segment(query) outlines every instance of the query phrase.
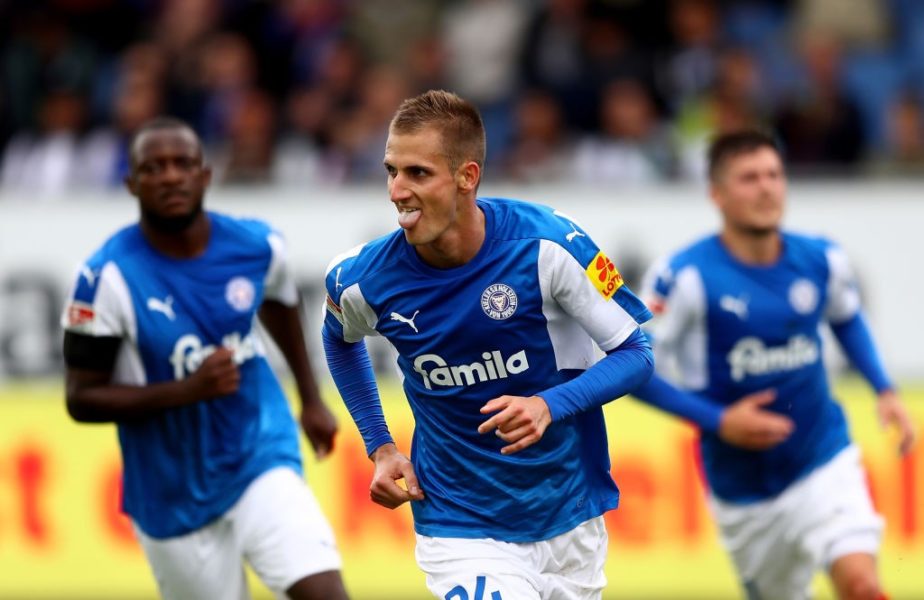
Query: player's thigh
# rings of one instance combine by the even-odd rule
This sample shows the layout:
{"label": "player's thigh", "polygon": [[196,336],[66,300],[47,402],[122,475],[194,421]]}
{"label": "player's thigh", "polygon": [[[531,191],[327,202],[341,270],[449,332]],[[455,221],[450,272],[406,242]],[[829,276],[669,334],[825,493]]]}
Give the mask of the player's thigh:
{"label": "player's thigh", "polygon": [[314,495],[299,474],[287,467],[280,467],[264,473],[249,486],[240,500],[229,513],[244,555],[260,579],[280,597],[294,584],[312,575],[341,570],[341,559],[335,543],[333,532]]}
{"label": "player's thigh", "polygon": [[508,543],[485,539],[439,538],[418,535],[415,554],[418,564],[426,575],[426,585],[435,597],[445,600],[542,600],[540,577],[532,564],[535,560],[535,554],[526,545]]}
{"label": "player's thigh", "polygon": [[[822,481],[817,482],[815,495],[817,503],[825,502],[825,512],[818,516],[818,525],[813,529],[811,539],[814,546],[812,550],[819,555],[820,564],[829,569],[839,558],[857,554],[875,556],[879,551],[883,527],[883,518],[875,511],[868,489],[859,451],[856,447],[850,447],[841,452],[824,468]],[[838,490],[834,495],[828,490]]]}
{"label": "player's thigh", "polygon": [[165,600],[213,600],[217,598],[232,600],[249,600],[250,596],[247,588],[240,550],[236,543],[231,524],[222,519],[186,535],[163,539],[150,538],[135,525],[135,532],[154,574],[161,597]]}
{"label": "player's thigh", "polygon": [[804,553],[803,545],[793,532],[787,512],[779,499],[742,506],[726,504],[713,499],[712,511],[719,529],[723,545],[729,553],[748,600],[799,600],[808,597],[808,590],[817,566],[811,556]]}
{"label": "player's thigh", "polygon": [[833,585],[839,598],[848,600],[860,598],[866,599],[873,598],[880,598],[882,593],[877,572],[876,559],[874,555],[862,553],[854,553],[839,557],[831,566],[830,573]]}
{"label": "player's thigh", "polygon": [[542,598],[549,600],[599,600],[607,582],[604,570],[608,549],[608,537],[603,516],[586,521],[568,532],[536,544],[542,550],[541,579],[543,585]]}

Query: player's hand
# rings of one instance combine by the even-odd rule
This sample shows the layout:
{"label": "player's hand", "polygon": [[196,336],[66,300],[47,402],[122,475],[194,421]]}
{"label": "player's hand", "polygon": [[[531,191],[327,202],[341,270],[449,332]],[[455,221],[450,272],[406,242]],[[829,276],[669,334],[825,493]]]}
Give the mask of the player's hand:
{"label": "player's hand", "polygon": [[[407,457],[399,452],[393,442],[381,446],[372,453],[371,457],[375,464],[373,479],[370,488],[370,497],[376,503],[389,509],[393,509],[408,501],[415,500],[422,500],[424,497],[411,462]],[[405,488],[398,484],[400,480],[404,480]]]}
{"label": "player's hand", "polygon": [[193,394],[199,399],[204,399],[236,393],[240,384],[240,372],[234,360],[233,351],[224,347],[220,347],[203,361],[197,370],[190,375],[188,381],[193,390]]}
{"label": "player's hand", "polygon": [[897,429],[899,434],[899,452],[903,456],[910,452],[915,440],[915,432],[910,418],[898,394],[892,390],[885,390],[878,395],[877,410],[881,427],[892,425]]}
{"label": "player's hand", "polygon": [[317,459],[322,460],[333,451],[336,433],[338,428],[335,417],[323,402],[319,401],[303,405],[300,417],[300,422]]}
{"label": "player's hand", "polygon": [[721,439],[729,444],[750,450],[764,450],[774,447],[788,438],[794,429],[793,421],[787,417],[763,408],[773,402],[776,397],[776,390],[763,390],[743,397],[729,406],[722,412],[718,434]]}
{"label": "player's hand", "polygon": [[478,432],[482,434],[493,431],[508,444],[501,449],[502,454],[512,454],[532,445],[540,440],[551,421],[551,416],[548,406],[543,398],[537,396],[525,397],[505,395],[488,401],[480,410],[481,414],[496,413],[478,427]]}

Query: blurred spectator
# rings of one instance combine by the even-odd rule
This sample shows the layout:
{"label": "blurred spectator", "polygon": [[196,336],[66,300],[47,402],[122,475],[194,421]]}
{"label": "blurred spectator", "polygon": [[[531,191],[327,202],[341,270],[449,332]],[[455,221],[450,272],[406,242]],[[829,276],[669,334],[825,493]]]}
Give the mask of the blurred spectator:
{"label": "blurred spectator", "polygon": [[561,110],[555,98],[547,92],[539,90],[531,90],[520,96],[513,110],[513,128],[512,143],[502,161],[503,175],[515,181],[534,183],[565,181],[572,175],[573,157],[573,141],[566,128]]}
{"label": "blurred spectator", "polygon": [[844,91],[841,77],[842,47],[836,39],[817,33],[804,33],[799,44],[806,76],[803,87],[794,91],[778,110],[775,123],[790,170],[793,174],[845,172],[845,168],[855,166],[863,156],[865,139],[860,113],[855,102]]}
{"label": "blurred spectator", "polygon": [[721,24],[719,10],[716,0],[668,0],[668,21],[672,44],[659,64],[657,77],[662,93],[669,103],[672,109],[676,109],[703,93],[714,83],[721,41]]}
{"label": "blurred spectator", "polygon": [[216,182],[220,184],[268,184],[272,182],[275,156],[276,110],[273,100],[266,92],[256,89],[247,89],[236,93],[227,118],[227,135],[214,145],[209,153],[213,165]]}
{"label": "blurred spectator", "polygon": [[674,159],[668,130],[660,120],[651,93],[641,84],[633,80],[618,80],[611,83],[605,88],[601,106],[601,130],[599,134],[587,134],[578,142],[574,164],[574,177],[580,181],[598,184],[606,183],[633,184],[651,183],[670,178],[674,172]]}
{"label": "blurred spectator", "polygon": [[511,112],[515,93],[519,86],[518,55],[526,23],[523,5],[517,0],[473,0],[454,4],[447,10],[442,21],[443,42],[446,52],[446,78],[450,89],[477,105],[481,113],[486,132],[487,146],[493,150],[486,160],[491,163],[495,154],[502,156],[509,142]]}
{"label": "blurred spectator", "polygon": [[[89,42],[74,33],[60,15],[38,2],[25,4],[21,12],[12,16],[11,37],[3,42],[4,46],[0,55],[0,86],[3,90],[6,117],[14,130],[23,130],[36,127],[40,111],[46,110],[45,95],[58,95],[64,90],[76,94],[86,94],[90,89],[97,64],[97,54]],[[59,102],[60,98],[50,103]]]}
{"label": "blurred spectator", "polygon": [[898,96],[888,111],[887,143],[882,153],[873,156],[870,162],[870,173],[877,176],[924,177],[924,106],[916,94],[906,93]]}
{"label": "blurred spectator", "polygon": [[283,118],[282,136],[278,144],[278,150],[274,166],[274,180],[285,185],[297,185],[325,183],[330,184],[341,182],[345,174],[341,172],[332,177],[333,166],[326,164],[327,150],[330,146],[332,121],[329,117],[332,112],[333,99],[328,90],[322,87],[304,87],[294,90],[287,98]]}
{"label": "blurred spectator", "polygon": [[583,38],[586,21],[587,0],[548,0],[532,17],[527,25],[521,55],[522,75],[526,86],[535,89],[546,89],[554,95],[562,108],[568,127],[580,127],[587,124],[587,114],[593,115],[597,100],[584,94],[583,67]]}
{"label": "blurred spectator", "polygon": [[333,115],[333,121],[336,125],[332,132],[334,159],[340,161],[344,169],[344,176],[354,181],[382,181],[385,175],[382,159],[390,121],[400,103],[410,95],[406,80],[398,69],[383,65],[371,69],[363,74],[359,87],[360,92],[359,101],[354,109]]}
{"label": "blurred spectator", "polygon": [[80,136],[86,115],[87,102],[83,95],[67,89],[50,91],[41,100],[38,131],[22,130],[11,139],[3,155],[3,161],[0,167],[0,187],[18,191],[29,197],[40,199],[62,194],[79,181]]}
{"label": "blurred spectator", "polygon": [[681,106],[674,120],[674,136],[677,148],[680,175],[684,178],[703,181],[706,176],[707,148],[712,138],[717,135],[764,125],[770,108],[766,103],[766,96],[762,79],[754,59],[745,48],[729,48],[719,53],[714,84],[710,88]]}
{"label": "blurred spectator", "polygon": [[[911,121],[910,103],[894,101],[902,89],[924,97],[924,3],[919,0],[525,0],[366,0],[276,0],[267,3],[244,0],[41,0],[0,3],[0,152],[4,159],[3,186],[15,186],[43,171],[49,175],[40,190],[80,184],[108,186],[120,181],[126,162],[125,144],[140,119],[155,112],[173,114],[192,122],[210,146],[228,154],[229,179],[342,184],[379,177],[386,105],[390,112],[399,96],[440,88],[456,91],[480,104],[493,150],[488,164],[519,180],[554,180],[581,140],[583,160],[594,166],[584,176],[622,170],[636,179],[702,178],[701,146],[715,133],[765,123],[775,130],[788,156],[793,177],[843,175],[904,169],[905,156],[915,157],[914,135],[897,132],[895,122]],[[613,110],[613,81],[634,81],[645,91],[631,101],[627,92]],[[635,133],[614,130],[610,113],[640,114]],[[51,125],[47,112],[80,114],[69,126]],[[61,109],[63,94],[78,98],[79,110]],[[232,138],[243,129],[260,135],[251,142]],[[591,155],[599,144],[618,165]],[[76,155],[77,167],[64,158]]]}
{"label": "blurred spectator", "polygon": [[96,187],[108,187],[121,186],[129,168],[129,142],[142,123],[164,112],[165,108],[165,87],[168,68],[166,58],[158,46],[148,43],[141,43],[130,46],[123,53],[113,87],[103,96],[109,100],[105,109],[106,118],[102,124],[91,130],[82,144],[80,154],[81,180],[84,185]]}

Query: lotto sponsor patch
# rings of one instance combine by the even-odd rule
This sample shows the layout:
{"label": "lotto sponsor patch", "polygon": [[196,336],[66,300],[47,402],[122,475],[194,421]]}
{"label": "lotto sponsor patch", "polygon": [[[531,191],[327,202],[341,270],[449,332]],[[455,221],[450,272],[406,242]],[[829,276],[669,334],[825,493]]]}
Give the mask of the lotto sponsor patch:
{"label": "lotto sponsor patch", "polygon": [[92,322],[95,316],[95,312],[92,305],[84,302],[75,300],[71,302],[67,309],[67,325],[72,328],[79,327]]}
{"label": "lotto sponsor patch", "polygon": [[343,323],[343,315],[341,307],[338,306],[332,298],[328,295],[326,298],[326,307],[327,311],[333,315],[342,325]]}
{"label": "lotto sponsor patch", "polygon": [[610,259],[601,251],[591,260],[585,270],[590,280],[605,299],[611,299],[618,289],[623,285],[623,281],[622,277]]}

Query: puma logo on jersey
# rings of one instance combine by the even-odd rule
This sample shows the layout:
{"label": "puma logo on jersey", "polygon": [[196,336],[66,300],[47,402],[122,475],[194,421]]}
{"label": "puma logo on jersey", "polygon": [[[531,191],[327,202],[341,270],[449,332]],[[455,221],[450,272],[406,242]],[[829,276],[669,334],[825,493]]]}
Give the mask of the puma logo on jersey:
{"label": "puma logo on jersey", "polygon": [[748,303],[749,299],[747,296],[737,297],[726,295],[722,295],[719,300],[719,305],[721,309],[734,314],[742,321],[747,320],[748,316]]}
{"label": "puma logo on jersey", "polygon": [[730,367],[732,380],[739,382],[746,376],[757,376],[780,372],[796,370],[815,363],[820,358],[820,350],[816,342],[804,335],[797,335],[790,338],[785,346],[767,347],[761,339],[751,336],[740,339],[728,354],[727,361]]}
{"label": "puma logo on jersey", "polygon": [[393,311],[390,315],[391,320],[401,322],[406,324],[410,326],[415,332],[419,333],[418,329],[414,322],[416,317],[420,311],[416,310],[413,315],[409,318],[403,316]]}
{"label": "puma logo on jersey", "polygon": [[147,299],[147,308],[152,311],[159,312],[165,315],[171,321],[175,320],[176,316],[172,307],[173,299],[171,295],[168,295],[162,302],[159,298],[151,297]]}
{"label": "puma logo on jersey", "polygon": [[572,229],[571,233],[566,234],[566,241],[571,242],[577,237],[586,237],[586,235],[577,230],[574,223],[568,222]]}
{"label": "puma logo on jersey", "polygon": [[[524,349],[504,359],[500,351],[496,350],[481,353],[482,362],[476,361],[469,364],[455,365],[450,365],[440,356],[436,354],[425,354],[417,357],[414,361],[414,370],[422,376],[424,385],[429,390],[434,385],[442,387],[468,386],[483,382],[507,378],[512,375],[522,373],[530,367]],[[425,366],[431,363],[436,366],[429,368]]]}
{"label": "puma logo on jersey", "polygon": [[336,272],[335,279],[335,291],[344,286],[341,282],[340,284],[340,278],[342,270],[342,266],[338,267]]}

